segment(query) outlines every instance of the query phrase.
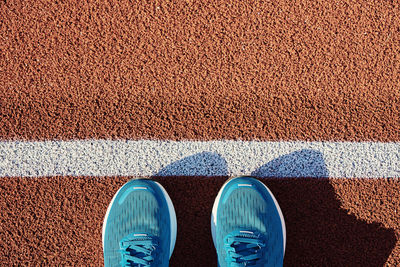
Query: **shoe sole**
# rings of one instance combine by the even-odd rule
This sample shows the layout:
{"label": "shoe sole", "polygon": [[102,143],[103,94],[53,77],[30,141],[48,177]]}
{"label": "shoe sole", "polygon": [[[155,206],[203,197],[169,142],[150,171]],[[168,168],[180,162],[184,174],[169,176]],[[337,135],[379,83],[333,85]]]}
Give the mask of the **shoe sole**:
{"label": "shoe sole", "polygon": [[[238,178],[242,178],[240,177],[235,177],[229,179],[224,183],[217,196],[214,202],[213,209],[212,207],[211,222],[211,229],[214,246],[216,249],[216,222],[218,206],[221,196],[222,193],[227,184],[232,180]],[[284,252],[285,254],[286,242],[286,229],[284,217],[279,205],[276,199],[272,193],[266,185],[260,181],[268,191],[268,192],[271,196],[277,209],[279,214],[282,227],[282,231],[284,244]],[[250,178],[255,178],[253,177],[247,177]]]}
{"label": "shoe sole", "polygon": [[[161,188],[163,195],[167,201],[168,209],[170,217],[170,228],[171,232],[170,249],[170,253],[169,258],[170,258],[173,252],[175,246],[177,233],[177,222],[175,210],[172,201],[164,187],[159,183],[153,180],[152,181],[154,182]],[[108,216],[112,206],[116,198],[116,197],[122,188],[123,186],[115,193],[115,194],[108,207],[104,218],[102,230],[102,237],[103,251],[104,249],[104,244],[105,232]],[[150,180],[152,179],[142,178],[136,178],[132,180],[136,180],[145,179]]]}

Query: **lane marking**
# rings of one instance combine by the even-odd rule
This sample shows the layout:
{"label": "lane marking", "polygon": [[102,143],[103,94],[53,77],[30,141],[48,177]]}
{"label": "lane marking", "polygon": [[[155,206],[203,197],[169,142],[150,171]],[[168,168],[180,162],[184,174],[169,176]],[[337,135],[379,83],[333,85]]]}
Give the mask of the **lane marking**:
{"label": "lane marking", "polygon": [[292,141],[279,142],[259,141],[234,141],[230,140],[214,141],[188,141],[126,140],[78,140],[74,141],[39,141],[35,142],[17,141],[6,141],[0,142],[0,177],[81,176],[149,176],[153,175],[166,176],[219,176],[252,175],[263,177],[323,177],[378,178],[400,177],[400,142],[385,143],[375,142],[314,142]]}

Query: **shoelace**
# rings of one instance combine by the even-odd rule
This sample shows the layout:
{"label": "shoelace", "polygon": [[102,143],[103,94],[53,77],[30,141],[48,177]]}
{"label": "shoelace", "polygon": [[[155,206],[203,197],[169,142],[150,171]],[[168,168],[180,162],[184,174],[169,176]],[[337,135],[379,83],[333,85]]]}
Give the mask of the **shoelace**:
{"label": "shoelace", "polygon": [[155,251],[158,245],[155,239],[150,236],[146,235],[137,235],[133,234],[126,237],[120,241],[120,250],[122,257],[121,266],[130,266],[147,267],[154,263],[154,258]]}
{"label": "shoelace", "polygon": [[262,257],[263,251],[266,245],[260,235],[255,233],[249,234],[243,234],[239,231],[228,235],[225,238],[224,243],[226,251],[226,261],[228,262],[228,266],[236,267],[237,266],[255,266],[263,263]]}

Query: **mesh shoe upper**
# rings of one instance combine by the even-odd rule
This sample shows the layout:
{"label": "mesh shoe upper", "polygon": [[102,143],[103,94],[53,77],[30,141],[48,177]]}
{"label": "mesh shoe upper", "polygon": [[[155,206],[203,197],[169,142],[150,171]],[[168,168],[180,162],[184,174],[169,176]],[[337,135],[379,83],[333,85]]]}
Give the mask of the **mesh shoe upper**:
{"label": "mesh shoe upper", "polygon": [[[117,266],[135,262],[125,260],[135,255],[145,257],[150,260],[152,266],[168,266],[170,254],[171,234],[171,216],[168,210],[168,205],[161,189],[155,181],[140,179],[138,180],[132,180],[124,185],[116,194],[110,206],[105,221],[105,227],[103,231],[103,240],[104,258],[105,266]],[[137,254],[142,249],[147,252]],[[154,243],[149,244],[149,237],[153,237],[150,241]]]}
{"label": "mesh shoe upper", "polygon": [[[218,203],[214,241],[217,250],[219,266],[237,266],[228,260],[232,257],[229,254],[230,246],[227,246],[227,236],[235,236],[231,233],[236,233],[236,239],[242,237],[249,238],[247,245],[250,251],[254,246],[248,245],[252,239],[258,240],[253,244],[260,243],[259,248],[256,252],[260,256],[258,261],[248,261],[248,265],[256,263],[257,266],[281,266],[283,262],[284,248],[284,231],[282,225],[282,220],[277,207],[271,195],[268,190],[262,183],[255,179],[246,177],[243,177],[230,180],[223,188]],[[242,242],[242,244],[237,244],[246,246],[246,242]],[[249,252],[243,251],[241,253],[244,255]],[[246,261],[241,261],[242,265],[237,265],[242,266]]]}

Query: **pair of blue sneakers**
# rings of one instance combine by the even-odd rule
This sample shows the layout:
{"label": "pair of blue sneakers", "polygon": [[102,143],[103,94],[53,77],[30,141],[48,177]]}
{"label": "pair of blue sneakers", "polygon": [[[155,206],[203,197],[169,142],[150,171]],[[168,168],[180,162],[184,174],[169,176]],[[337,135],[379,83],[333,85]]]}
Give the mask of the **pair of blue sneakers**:
{"label": "pair of blue sneakers", "polygon": [[[286,232],[284,219],[280,208],[275,198],[269,189],[262,182],[250,177],[239,177],[228,180],[222,187],[215,200],[211,216],[211,225],[212,235],[218,258],[218,266],[282,266],[286,242]],[[175,244],[177,232],[177,222],[173,204],[165,189],[157,182],[147,179],[134,179],[122,186],[114,196],[107,210],[103,224],[102,234],[105,266],[168,266]]]}

